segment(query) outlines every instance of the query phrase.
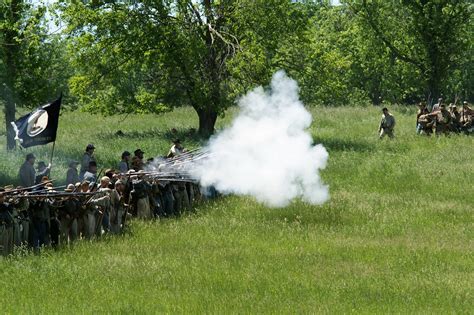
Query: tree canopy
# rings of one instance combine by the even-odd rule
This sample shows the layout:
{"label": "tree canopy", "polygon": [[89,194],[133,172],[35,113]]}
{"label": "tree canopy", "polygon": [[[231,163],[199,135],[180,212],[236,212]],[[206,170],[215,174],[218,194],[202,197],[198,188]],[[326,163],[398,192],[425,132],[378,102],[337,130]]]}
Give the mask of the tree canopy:
{"label": "tree canopy", "polygon": [[15,106],[31,106],[56,97],[59,90],[67,92],[69,105],[105,115],[128,113],[162,113],[176,106],[192,106],[199,118],[199,133],[207,137],[213,133],[216,120],[243,92],[256,85],[266,84],[274,71],[284,69],[299,82],[302,97],[307,105],[320,104],[331,106],[350,104],[410,103],[442,96],[459,99],[473,100],[474,40],[472,14],[474,5],[468,0],[416,0],[412,1],[346,0],[336,7],[328,1],[252,0],[212,0],[70,1],[58,0],[49,9],[57,14],[57,22],[64,30],[56,36],[49,35],[45,4],[33,6],[22,0],[5,0],[0,7],[0,66],[2,70],[2,100],[5,105],[6,120],[14,118]]}

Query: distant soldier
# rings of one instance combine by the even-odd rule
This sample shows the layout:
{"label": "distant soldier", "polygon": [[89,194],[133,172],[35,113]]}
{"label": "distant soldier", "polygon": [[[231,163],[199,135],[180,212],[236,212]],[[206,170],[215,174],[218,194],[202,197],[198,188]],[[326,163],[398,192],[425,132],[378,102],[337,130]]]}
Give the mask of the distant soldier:
{"label": "distant soldier", "polygon": [[167,155],[167,158],[172,158],[178,156],[182,154],[186,151],[182,145],[181,144],[180,139],[177,139],[173,141],[173,144],[169,151]]}
{"label": "distant soldier", "polygon": [[[63,202],[63,207],[61,207],[60,215],[60,219],[61,243],[65,245],[73,242],[77,239],[78,235],[78,224],[77,220],[79,215],[79,201],[72,195],[65,198]],[[65,192],[69,193],[73,193],[76,189],[73,184],[69,184],[65,190]]]}
{"label": "distant soldier", "polygon": [[433,113],[439,110],[440,110],[441,105],[443,100],[444,99],[440,98],[438,99],[438,103],[434,104],[431,110],[431,113]]}
{"label": "distant soldier", "polygon": [[93,144],[88,144],[84,153],[83,158],[82,156],[81,169],[79,175],[80,180],[84,180],[84,174],[88,171],[90,162],[96,162],[94,155],[95,147]]}
{"label": "distant soldier", "polygon": [[119,172],[123,174],[127,172],[129,169],[129,164],[131,153],[127,151],[124,151],[121,156],[121,160],[118,166],[118,168]]}
{"label": "distant soldier", "polygon": [[135,206],[136,214],[138,218],[147,219],[153,218],[152,217],[149,199],[149,194],[151,190],[151,185],[142,177],[145,175],[139,175],[141,176],[132,177],[132,185],[133,189],[130,193],[131,197],[131,203]]}
{"label": "distant soldier", "polygon": [[421,102],[418,105],[419,109],[417,113],[416,122],[416,132],[417,134],[421,134],[423,130],[423,125],[424,121],[421,120],[420,117],[429,113],[425,103]]}
{"label": "distant soldier", "polygon": [[124,197],[125,189],[125,183],[121,180],[117,180],[115,183],[115,189],[113,189],[111,193],[110,222],[110,230],[112,234],[120,234],[121,230],[122,219],[126,210],[126,206]]}
{"label": "distant soldier", "polygon": [[451,119],[450,130],[457,133],[458,132],[460,131],[460,123],[461,115],[459,111],[457,110],[457,106],[453,104],[450,104],[449,110],[451,117]]}
{"label": "distant soldier", "polygon": [[12,213],[13,210],[10,204],[6,203],[5,198],[5,189],[0,187],[0,256],[7,256],[13,253],[13,245],[14,237],[13,239],[14,232],[13,228],[14,224]]}
{"label": "distant soldier", "polygon": [[135,171],[139,171],[144,169],[145,164],[143,160],[144,158],[144,154],[145,152],[140,149],[138,149],[134,151],[134,156],[132,159],[131,168],[135,170]]}
{"label": "distant soldier", "polygon": [[450,128],[451,119],[451,115],[444,104],[441,104],[438,111],[433,112],[429,115],[434,115],[436,118],[436,134],[446,134],[449,132]]}
{"label": "distant soldier", "polygon": [[77,167],[79,165],[78,161],[70,161],[68,165],[69,167],[67,171],[66,178],[66,185],[72,184],[75,185],[78,181],[79,183],[79,177]]}
{"label": "distant soldier", "polygon": [[25,161],[22,165],[19,172],[19,177],[21,186],[25,187],[29,187],[35,185],[36,177],[36,172],[34,168],[34,165],[36,158],[33,153],[30,153],[26,155],[26,159]]}
{"label": "distant soldier", "polygon": [[32,245],[36,253],[38,253],[41,247],[49,244],[49,231],[50,209],[49,210],[50,203],[44,197],[40,197],[32,202],[30,206],[31,213],[32,217],[32,225],[31,223],[32,231],[32,239],[33,243]]}
{"label": "distant soldier", "polygon": [[389,112],[387,108],[383,108],[382,111],[383,113],[379,128],[379,132],[380,134],[379,138],[382,139],[387,134],[390,138],[394,138],[394,128],[396,123],[395,120],[394,116],[390,113]]}
{"label": "distant soldier", "polygon": [[473,110],[468,106],[468,102],[464,101],[462,109],[460,115],[460,126],[462,131],[466,133],[472,132],[474,128],[474,110]]}

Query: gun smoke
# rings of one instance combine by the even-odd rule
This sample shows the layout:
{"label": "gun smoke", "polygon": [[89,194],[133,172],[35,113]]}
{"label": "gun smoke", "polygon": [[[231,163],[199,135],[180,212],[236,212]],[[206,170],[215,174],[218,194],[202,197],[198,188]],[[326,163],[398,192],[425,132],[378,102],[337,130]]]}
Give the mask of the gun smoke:
{"label": "gun smoke", "polygon": [[270,90],[266,91],[263,87],[258,87],[237,101],[241,111],[230,126],[211,139],[205,150],[209,153],[210,158],[198,161],[193,169],[194,176],[198,177],[202,186],[214,186],[220,193],[231,193],[241,195],[251,195],[268,206],[281,207],[288,205],[293,198],[300,198],[304,201],[313,204],[321,204],[329,199],[328,187],[322,183],[319,173],[327,165],[328,153],[321,144],[313,145],[313,140],[307,129],[311,125],[312,117],[299,99],[297,82],[286,75],[283,70],[273,74]]}

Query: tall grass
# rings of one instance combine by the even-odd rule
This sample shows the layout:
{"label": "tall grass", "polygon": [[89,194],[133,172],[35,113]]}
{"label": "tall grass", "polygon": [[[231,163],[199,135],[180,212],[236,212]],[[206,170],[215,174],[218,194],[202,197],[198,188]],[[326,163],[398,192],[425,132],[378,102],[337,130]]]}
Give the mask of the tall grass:
{"label": "tall grass", "polygon": [[[474,187],[474,137],[458,136],[426,138],[415,135],[414,110],[397,106],[392,111],[397,119],[396,140],[377,140],[377,128],[381,113],[375,108],[312,108],[314,123],[311,129],[315,142],[324,143],[330,154],[329,165],[322,175],[331,192],[331,200],[322,206],[312,206],[296,201],[283,209],[270,209],[247,197],[230,196],[198,206],[197,213],[179,219],[148,223],[133,221],[131,234],[93,243],[79,242],[73,248],[55,252],[46,252],[40,256],[24,255],[0,262],[0,304],[4,313],[153,313],[161,312],[266,313],[354,312],[361,313],[471,313],[474,308],[474,245],[473,203]],[[181,109],[163,116],[130,116],[121,123],[118,117],[102,118],[80,113],[67,113],[61,119],[53,177],[64,175],[66,159],[78,159],[88,141],[96,144],[98,161],[103,165],[115,164],[124,149],[133,150],[140,147],[150,156],[166,154],[172,136],[168,130],[177,128],[186,145],[193,147],[202,145],[198,138],[186,134],[197,122],[191,110]],[[25,152],[9,154],[2,151],[2,173],[6,179],[15,180],[17,169]],[[48,147],[27,150],[47,158]],[[220,124],[219,128],[230,122],[231,112]],[[125,136],[114,135],[120,129]]]}

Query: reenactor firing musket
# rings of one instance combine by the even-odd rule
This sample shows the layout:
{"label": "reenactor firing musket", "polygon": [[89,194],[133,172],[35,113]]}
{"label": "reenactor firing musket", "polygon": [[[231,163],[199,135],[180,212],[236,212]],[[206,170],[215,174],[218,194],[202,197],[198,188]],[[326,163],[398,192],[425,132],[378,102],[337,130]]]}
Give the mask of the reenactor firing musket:
{"label": "reenactor firing musket", "polygon": [[43,181],[42,183],[27,187],[19,188],[6,191],[2,194],[8,195],[17,194],[28,191],[32,190],[39,187],[44,186],[49,183],[52,183],[53,181],[54,180]]}
{"label": "reenactor firing musket", "polygon": [[30,194],[19,195],[15,197],[18,198],[58,198],[69,197],[88,196],[93,196],[99,193],[100,192],[76,192],[78,193],[60,192],[56,193],[50,192],[52,193],[44,193],[36,194],[38,193]]}

